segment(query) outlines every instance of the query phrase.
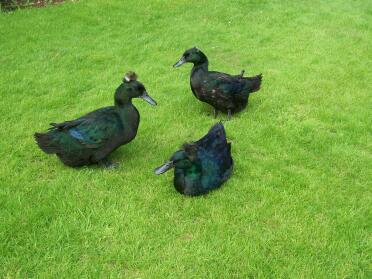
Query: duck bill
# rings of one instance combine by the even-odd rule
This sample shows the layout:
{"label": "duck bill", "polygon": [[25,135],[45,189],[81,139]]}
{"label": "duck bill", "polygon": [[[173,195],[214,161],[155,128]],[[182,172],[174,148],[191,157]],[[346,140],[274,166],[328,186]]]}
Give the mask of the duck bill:
{"label": "duck bill", "polygon": [[174,68],[180,67],[182,65],[186,63],[186,61],[184,57],[181,57],[180,60],[173,65]]}
{"label": "duck bill", "polygon": [[140,98],[141,98],[147,102],[151,105],[155,106],[156,104],[157,106],[157,102],[149,96],[147,92],[145,91]]}
{"label": "duck bill", "polygon": [[158,167],[154,170],[155,174],[159,175],[164,173],[170,169],[174,167],[173,161],[169,161],[164,164]]}

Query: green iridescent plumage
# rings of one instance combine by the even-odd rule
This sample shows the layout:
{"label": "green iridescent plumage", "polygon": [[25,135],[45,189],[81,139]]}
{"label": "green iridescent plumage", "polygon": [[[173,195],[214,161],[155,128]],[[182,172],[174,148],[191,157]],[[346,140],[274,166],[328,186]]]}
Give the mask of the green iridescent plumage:
{"label": "green iridescent plumage", "polygon": [[155,169],[155,174],[162,174],[174,166],[174,185],[177,191],[186,195],[195,196],[205,194],[212,190],[220,187],[231,175],[233,167],[233,160],[231,156],[231,144],[226,142],[226,136],[224,128],[222,124],[218,123],[211,128],[207,135],[195,142],[183,145],[182,149],[174,153],[170,160],[161,166]]}
{"label": "green iridescent plumage", "polygon": [[153,105],[157,105],[155,101],[149,97],[142,83],[138,82],[135,74],[131,72],[126,75],[121,85],[116,89],[115,96],[115,105],[99,109],[89,113],[77,119],[60,123],[51,123],[51,127],[47,133],[35,133],[35,138],[39,146],[45,153],[52,154],[56,154],[62,161],[66,165],[75,167],[89,164],[98,163],[108,167],[113,166],[113,164],[107,160],[107,156],[114,150],[120,146],[129,142],[135,138],[140,120],[140,114],[132,103],[132,98],[140,97]]}
{"label": "green iridescent plumage", "polygon": [[215,116],[218,111],[228,112],[230,118],[232,113],[238,112],[245,108],[248,102],[249,94],[259,90],[260,88],[262,76],[261,74],[253,77],[243,77],[244,71],[242,71],[240,75],[231,75],[224,73],[212,71],[208,71],[208,60],[205,54],[197,48],[191,48],[193,49],[186,50],[179,61],[173,67],[178,67],[188,62],[194,64],[190,78],[190,83],[193,94],[196,98],[213,106],[215,110]]}

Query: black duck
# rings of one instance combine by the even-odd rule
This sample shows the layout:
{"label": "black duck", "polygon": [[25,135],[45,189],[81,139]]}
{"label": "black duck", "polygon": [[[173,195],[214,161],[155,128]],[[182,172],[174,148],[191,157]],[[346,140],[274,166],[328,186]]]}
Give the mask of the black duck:
{"label": "black duck", "polygon": [[214,115],[217,116],[218,111],[227,112],[229,120],[231,118],[231,114],[243,110],[247,105],[250,93],[257,92],[260,88],[262,78],[262,74],[252,77],[243,77],[244,73],[244,69],[240,75],[231,75],[224,73],[212,71],[208,71],[208,60],[206,56],[202,51],[195,47],[188,50],[186,50],[178,62],[173,67],[178,67],[186,63],[193,63],[193,67],[191,72],[190,81],[191,89],[195,97],[201,101],[209,104],[214,107],[215,112]]}
{"label": "black duck", "polygon": [[116,165],[107,159],[108,155],[117,148],[132,141],[136,136],[140,120],[140,116],[138,111],[132,103],[132,98],[141,98],[153,106],[157,104],[147,93],[143,84],[138,81],[135,73],[131,72],[126,74],[121,85],[116,90],[114,98],[114,106],[105,107],[89,113],[77,119],[60,123],[51,123],[51,127],[47,133],[35,133],[36,142],[43,151],[48,154],[56,154],[66,166],[74,167],[98,163],[105,167],[115,167]]}
{"label": "black duck", "polygon": [[207,135],[195,142],[184,144],[181,150],[175,152],[168,162],[155,169],[155,174],[161,174],[174,167],[174,185],[177,191],[183,194],[192,196],[203,195],[214,189],[219,188],[231,175],[233,167],[233,160],[231,156],[231,144],[227,142],[224,126],[220,123],[216,123],[210,130]]}

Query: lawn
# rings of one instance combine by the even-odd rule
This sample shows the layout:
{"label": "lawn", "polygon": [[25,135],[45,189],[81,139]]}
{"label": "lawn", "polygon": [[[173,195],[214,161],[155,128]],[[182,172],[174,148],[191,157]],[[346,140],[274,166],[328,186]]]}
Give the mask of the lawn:
{"label": "lawn", "polygon": [[[0,216],[0,277],[5,278],[339,278],[371,278],[371,159],[372,2],[367,0],[353,1],[244,1],[157,1],[153,0],[117,1],[82,0],[77,2],[0,14],[0,111],[1,115]],[[171,67],[185,50],[195,45],[203,50],[209,58],[211,69],[237,74],[244,68],[247,75],[264,74],[262,89],[251,97],[248,109],[234,116],[231,122],[224,122],[228,137],[233,142],[232,151],[236,166],[232,178],[219,189],[203,197],[191,198],[178,194],[172,184],[173,172],[160,176],[153,175],[153,169],[163,163],[183,142],[201,138],[216,121],[227,119],[225,114],[213,119],[211,107],[196,101],[189,88],[190,64],[175,69]],[[56,157],[43,154],[34,142],[33,132],[46,130],[49,123],[73,119],[94,109],[112,104],[114,91],[127,70],[135,70],[158,106],[153,107],[139,99],[134,101],[142,117],[136,140],[112,153],[111,159],[121,164],[117,170],[105,170],[94,166],[75,169],[66,167]]]}

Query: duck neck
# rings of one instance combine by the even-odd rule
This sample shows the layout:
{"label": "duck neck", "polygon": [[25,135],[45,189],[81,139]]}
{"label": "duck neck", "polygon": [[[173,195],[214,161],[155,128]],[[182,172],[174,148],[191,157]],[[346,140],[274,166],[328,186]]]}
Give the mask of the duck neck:
{"label": "duck neck", "polygon": [[131,128],[132,132],[136,133],[139,123],[139,119],[140,117],[138,111],[134,105],[132,103],[132,98],[127,98],[116,99],[115,97],[115,107],[117,111],[122,123],[124,123],[126,127]]}
{"label": "duck neck", "polygon": [[126,96],[126,97],[122,98],[124,97],[119,98],[115,98],[115,107],[119,108],[123,108],[133,106],[132,102],[132,98],[130,98]]}
{"label": "duck neck", "polygon": [[193,70],[191,71],[195,72],[200,71],[207,72],[208,70],[208,61],[207,57],[204,57],[203,59],[199,61],[194,63]]}

